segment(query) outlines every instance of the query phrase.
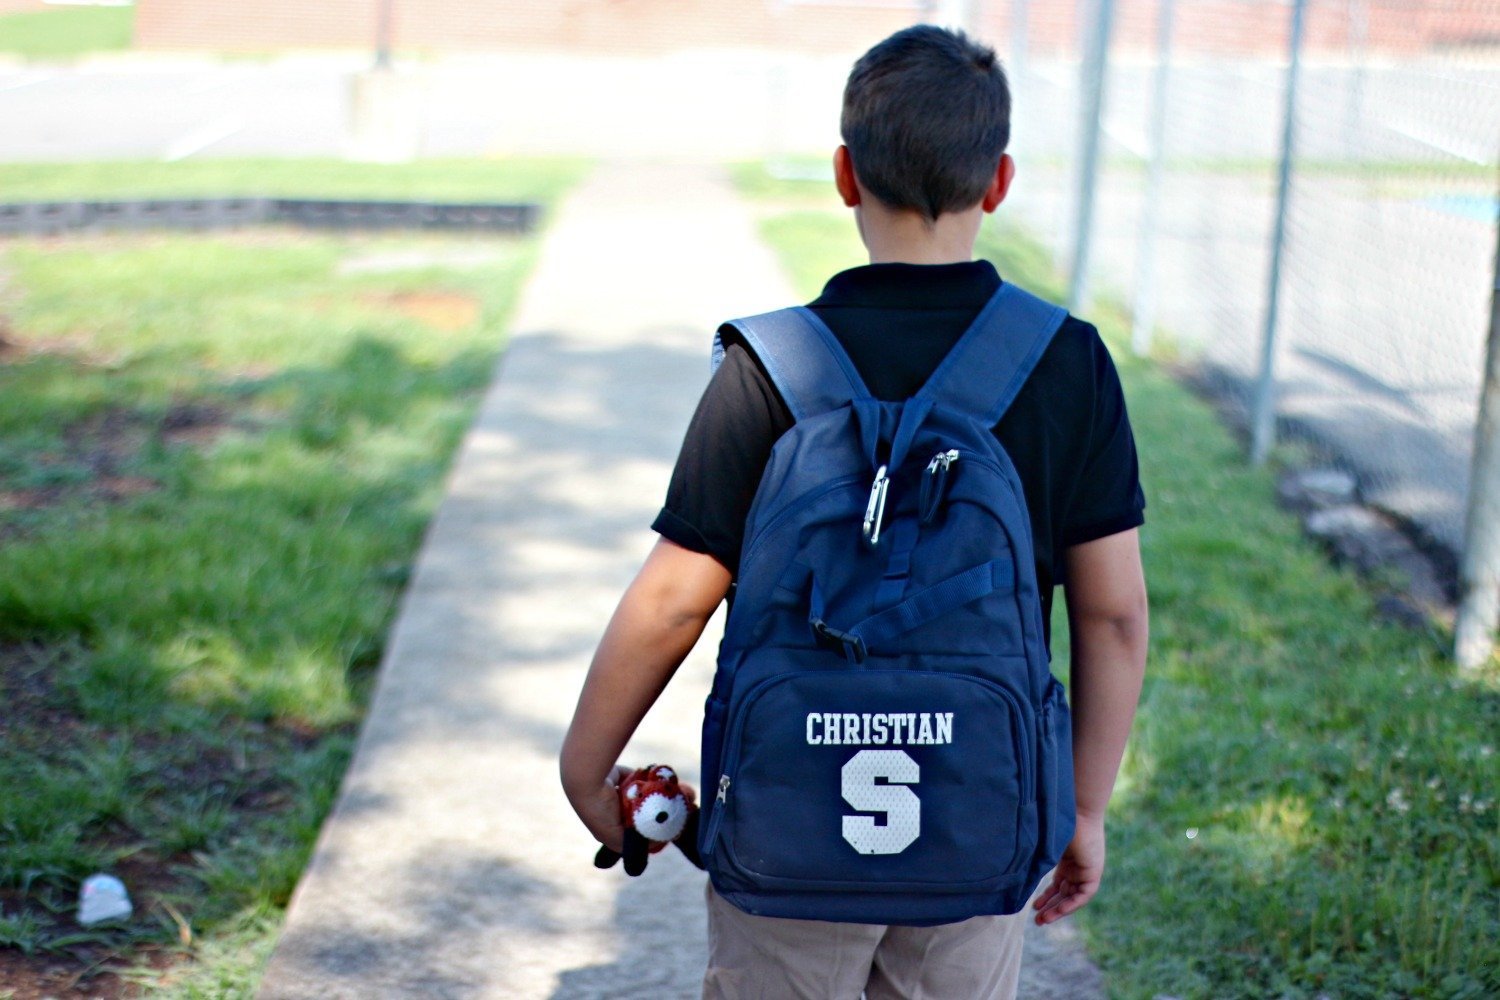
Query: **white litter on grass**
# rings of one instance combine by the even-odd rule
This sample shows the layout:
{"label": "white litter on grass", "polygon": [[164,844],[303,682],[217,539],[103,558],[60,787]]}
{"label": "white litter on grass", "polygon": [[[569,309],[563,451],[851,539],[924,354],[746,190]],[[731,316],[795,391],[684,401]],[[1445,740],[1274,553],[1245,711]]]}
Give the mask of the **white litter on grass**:
{"label": "white litter on grass", "polygon": [[102,873],[89,876],[81,885],[77,921],[85,926],[117,918],[129,918],[133,909],[124,884],[116,877]]}

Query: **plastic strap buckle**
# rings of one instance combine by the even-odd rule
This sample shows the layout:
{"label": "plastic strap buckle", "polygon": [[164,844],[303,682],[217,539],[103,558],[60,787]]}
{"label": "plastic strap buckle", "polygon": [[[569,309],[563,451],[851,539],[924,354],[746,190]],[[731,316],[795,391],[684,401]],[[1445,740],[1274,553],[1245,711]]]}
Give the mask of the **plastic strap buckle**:
{"label": "plastic strap buckle", "polygon": [[820,618],[814,617],[810,621],[814,634],[822,645],[840,648],[850,662],[858,664],[863,663],[869,654],[863,638],[855,634],[836,629],[830,626]]}

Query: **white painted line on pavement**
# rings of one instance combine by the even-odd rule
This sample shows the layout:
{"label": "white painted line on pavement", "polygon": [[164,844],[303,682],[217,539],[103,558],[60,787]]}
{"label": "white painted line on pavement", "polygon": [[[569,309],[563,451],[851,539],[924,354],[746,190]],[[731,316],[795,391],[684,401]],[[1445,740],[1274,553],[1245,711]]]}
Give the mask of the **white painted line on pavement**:
{"label": "white painted line on pavement", "polygon": [[217,68],[211,72],[203,74],[200,81],[185,89],[184,94],[194,96],[210,93],[245,83],[248,78],[247,72],[238,68]]}
{"label": "white painted line on pavement", "polygon": [[1469,149],[1463,149],[1446,138],[1427,132],[1396,124],[1381,121],[1376,123],[1387,130],[1411,139],[1440,151],[1478,165],[1485,166],[1494,164],[1493,155],[1487,156],[1476,146]]}
{"label": "white painted line on pavement", "polygon": [[230,136],[243,129],[245,124],[243,118],[231,117],[212,123],[202,128],[186,134],[168,146],[162,156],[163,162],[173,162],[184,159]]}
{"label": "white painted line on pavement", "polygon": [[45,75],[8,83],[0,83],[0,92],[17,90],[43,83],[48,82],[57,78],[58,74],[48,74]]}
{"label": "white painted line on pavement", "polygon": [[1106,119],[1101,122],[1101,131],[1131,154],[1143,160],[1150,159],[1150,154],[1146,140],[1132,129],[1126,129]]}

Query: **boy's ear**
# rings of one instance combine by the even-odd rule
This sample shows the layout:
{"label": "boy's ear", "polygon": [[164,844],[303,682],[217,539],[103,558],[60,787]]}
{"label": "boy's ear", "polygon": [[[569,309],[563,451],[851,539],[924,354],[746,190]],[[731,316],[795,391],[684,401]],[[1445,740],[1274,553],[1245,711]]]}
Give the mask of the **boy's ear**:
{"label": "boy's ear", "polygon": [[833,162],[835,185],[845,206],[851,208],[860,204],[861,200],[859,188],[847,146],[839,145],[834,154]]}
{"label": "boy's ear", "polygon": [[1008,154],[1002,154],[995,174],[982,200],[982,208],[984,212],[991,213],[1002,203],[1006,196],[1015,174],[1015,166],[1012,157]]}

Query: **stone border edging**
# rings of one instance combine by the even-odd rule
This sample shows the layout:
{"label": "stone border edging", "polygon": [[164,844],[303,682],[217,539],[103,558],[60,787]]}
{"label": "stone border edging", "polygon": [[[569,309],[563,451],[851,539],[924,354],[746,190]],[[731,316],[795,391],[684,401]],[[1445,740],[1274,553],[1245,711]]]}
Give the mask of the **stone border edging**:
{"label": "stone border edging", "polygon": [[254,225],[277,224],[336,230],[404,228],[528,233],[534,230],[540,216],[540,205],[525,203],[443,203],[388,200],[344,200],[281,198],[187,198],[107,201],[48,201],[0,203],[0,235],[48,235],[68,232],[153,229],[220,229]]}

